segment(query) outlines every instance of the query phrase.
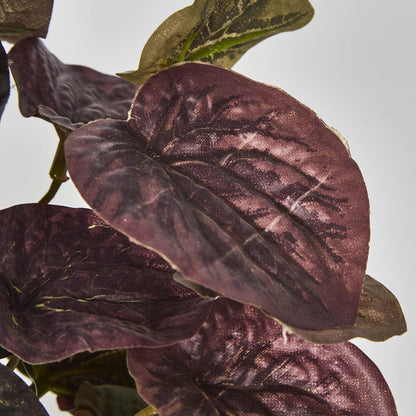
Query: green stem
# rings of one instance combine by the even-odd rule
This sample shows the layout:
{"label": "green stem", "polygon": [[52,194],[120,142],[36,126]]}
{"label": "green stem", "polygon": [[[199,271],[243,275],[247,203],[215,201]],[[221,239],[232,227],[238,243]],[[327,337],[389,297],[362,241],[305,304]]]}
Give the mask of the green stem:
{"label": "green stem", "polygon": [[158,414],[157,410],[152,407],[153,406],[148,406],[137,413],[133,416],[151,416],[158,415]]}
{"label": "green stem", "polygon": [[69,130],[58,126],[54,126],[59,137],[59,140],[56,152],[50,169],[49,174],[52,180],[50,187],[46,194],[39,200],[39,203],[48,204],[53,198],[56,194],[62,184],[68,180],[67,174],[67,170],[64,152],[64,143],[66,138],[70,132]]}
{"label": "green stem", "polygon": [[17,357],[16,356],[12,356],[9,360],[7,364],[6,365],[9,369],[14,370],[16,369],[20,361],[21,360]]}

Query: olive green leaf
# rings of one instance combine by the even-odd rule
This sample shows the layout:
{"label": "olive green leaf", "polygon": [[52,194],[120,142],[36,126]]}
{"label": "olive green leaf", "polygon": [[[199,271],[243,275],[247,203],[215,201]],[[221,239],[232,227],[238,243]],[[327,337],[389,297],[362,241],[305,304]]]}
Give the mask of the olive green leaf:
{"label": "olive green leaf", "polygon": [[248,49],[270,36],[280,32],[298,29],[305,25],[312,19],[314,11],[308,0],[234,0],[230,1],[216,0],[195,0],[193,4],[173,14],[160,25],[149,39],[143,49],[138,69],[120,74],[124,78],[134,83],[141,84],[151,75],[166,67],[179,62],[200,60],[228,68],[231,68]]}
{"label": "olive green leaf", "polygon": [[86,415],[90,414],[96,416],[132,416],[149,405],[138,395],[136,388],[114,385],[105,385],[95,386],[87,381],[82,383],[75,397],[75,403],[76,415]]}
{"label": "olive green leaf", "polygon": [[316,343],[337,343],[349,339],[357,337],[364,337],[373,341],[383,341],[395,335],[401,335],[407,331],[407,325],[400,305],[396,297],[382,284],[368,275],[365,278],[358,311],[356,319],[353,326],[340,327],[331,329],[318,330],[296,329],[297,335]]}
{"label": "olive green leaf", "polygon": [[42,397],[46,392],[50,391],[58,395],[64,395],[73,400],[82,383],[86,381],[96,385],[116,385],[128,387],[135,387],[134,379],[128,373],[126,362],[126,352],[123,350],[108,350],[93,353],[87,352],[80,353],[60,361],[44,364],[36,365],[20,362],[18,368],[23,373],[30,377],[36,387],[37,397]]}
{"label": "olive green leaf", "polygon": [[0,3],[0,39],[14,43],[28,36],[42,37],[46,37],[52,12],[53,4],[53,0],[2,0]]}

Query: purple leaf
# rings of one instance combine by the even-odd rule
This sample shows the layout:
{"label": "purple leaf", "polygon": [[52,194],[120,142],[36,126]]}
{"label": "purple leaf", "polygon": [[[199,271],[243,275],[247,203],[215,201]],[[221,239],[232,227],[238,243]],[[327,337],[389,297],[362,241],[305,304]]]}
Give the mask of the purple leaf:
{"label": "purple leaf", "polygon": [[210,301],[200,298],[193,292],[174,282],[172,278],[173,270],[155,253],[131,243],[128,239],[105,224],[89,210],[37,204],[14,206],[0,212],[0,286],[0,345],[29,363],[43,363],[57,361],[82,351],[93,351],[147,345],[166,345],[191,336],[198,330],[210,307]]}
{"label": "purple leaf", "polygon": [[128,363],[131,374],[135,377],[139,394],[159,411],[160,416],[173,416],[197,414],[201,416],[222,415],[286,415],[307,416],[314,415],[337,416],[341,415],[356,416],[392,416],[397,414],[393,398],[383,377],[375,365],[356,347],[349,343],[326,345],[318,345],[307,342],[291,334],[283,334],[281,326],[274,320],[269,318],[253,307],[222,299],[214,306],[208,319],[194,337],[171,346],[159,348],[136,348],[128,351]]}
{"label": "purple leaf", "polygon": [[10,86],[9,73],[7,55],[0,41],[0,121],[9,96],[10,90]]}
{"label": "purple leaf", "polygon": [[48,416],[46,411],[35,395],[23,380],[8,368],[0,364],[0,414],[3,416]]}
{"label": "purple leaf", "polygon": [[146,82],[138,92],[128,121],[105,120],[92,123],[70,134],[66,143],[66,156],[70,175],[83,197],[103,219],[138,243],[159,252],[193,285],[205,287],[232,299],[258,306],[289,326],[307,329],[321,329],[352,325],[356,317],[365,271],[369,238],[369,208],[365,186],[360,172],[341,139],[309,109],[279,89],[261,84],[225,69],[201,63],[187,63],[163,70]]}
{"label": "purple leaf", "polygon": [[25,117],[36,116],[43,118],[62,128],[72,130],[85,124],[92,120],[104,118],[126,119],[131,102],[137,89],[137,86],[118,77],[103,74],[87,67],[64,64],[51,54],[41,41],[35,38],[28,38],[15,45],[8,55],[11,61],[11,70],[19,92],[19,104],[21,112]]}

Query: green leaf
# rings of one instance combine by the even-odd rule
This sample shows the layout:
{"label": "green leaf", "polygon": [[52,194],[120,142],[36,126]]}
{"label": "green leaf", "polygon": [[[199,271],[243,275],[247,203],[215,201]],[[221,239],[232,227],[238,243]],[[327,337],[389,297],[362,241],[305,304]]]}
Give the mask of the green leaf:
{"label": "green leaf", "polygon": [[53,0],[2,0],[0,3],[0,39],[14,43],[28,36],[41,37],[46,37],[52,12],[53,4]]}
{"label": "green leaf", "polygon": [[305,25],[312,19],[314,11],[308,0],[235,0],[231,1],[215,0],[196,0],[193,4],[173,14],[160,25],[148,40],[142,52],[138,69],[134,71],[118,74],[131,82],[142,84],[148,77],[166,67],[179,62],[199,60],[211,63],[228,68],[232,67],[248,49],[268,37],[281,32],[299,29]]}
{"label": "green leaf", "polygon": [[88,382],[84,382],[80,387],[75,397],[75,404],[76,414],[92,414],[95,416],[131,416],[149,405],[138,395],[136,388],[131,388],[123,386],[107,385],[95,386]]}
{"label": "green leaf", "polygon": [[336,343],[357,337],[364,337],[373,341],[383,341],[393,336],[400,335],[407,331],[407,325],[400,305],[396,297],[382,284],[367,274],[365,278],[358,311],[356,319],[352,326],[347,326],[330,329],[319,330],[293,329],[298,335],[312,342],[319,343]]}
{"label": "green leaf", "polygon": [[50,391],[56,394],[74,397],[83,382],[87,381],[94,384],[121,385],[128,387],[135,387],[134,381],[128,372],[126,364],[126,352],[122,350],[110,350],[93,353],[86,352],[75,355],[62,361],[39,365],[19,364],[19,370],[29,375],[36,386],[36,390],[39,397],[43,396],[46,392]]}

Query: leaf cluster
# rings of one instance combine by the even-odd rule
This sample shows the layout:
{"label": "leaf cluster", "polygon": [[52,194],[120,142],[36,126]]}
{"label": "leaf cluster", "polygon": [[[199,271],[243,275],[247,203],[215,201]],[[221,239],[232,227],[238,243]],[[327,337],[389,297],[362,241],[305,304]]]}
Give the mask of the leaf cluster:
{"label": "leaf cluster", "polygon": [[[112,76],[82,66],[63,64],[38,37],[46,37],[53,1],[23,2],[8,0],[0,8],[0,39],[16,43],[8,53],[0,48],[0,117],[9,97],[11,71],[18,90],[20,111],[24,117],[38,117],[54,125],[59,140],[51,171],[51,187],[38,203],[21,204],[0,211],[0,356],[10,361],[0,367],[0,411],[10,415],[47,415],[37,398],[50,391],[56,394],[60,408],[77,416],[202,415],[396,415],[393,397],[379,369],[348,340],[358,336],[380,342],[407,330],[399,302],[387,288],[366,274],[370,230],[368,198],[364,180],[343,138],[324,123],[314,112],[283,91],[251,80],[229,69],[251,47],[271,35],[300,28],[310,21],[314,11],[307,0],[198,0],[161,23],[144,47],[137,70]],[[70,178],[91,209],[72,208],[48,204],[61,185]],[[30,388],[18,378],[17,371],[32,379]]]}

